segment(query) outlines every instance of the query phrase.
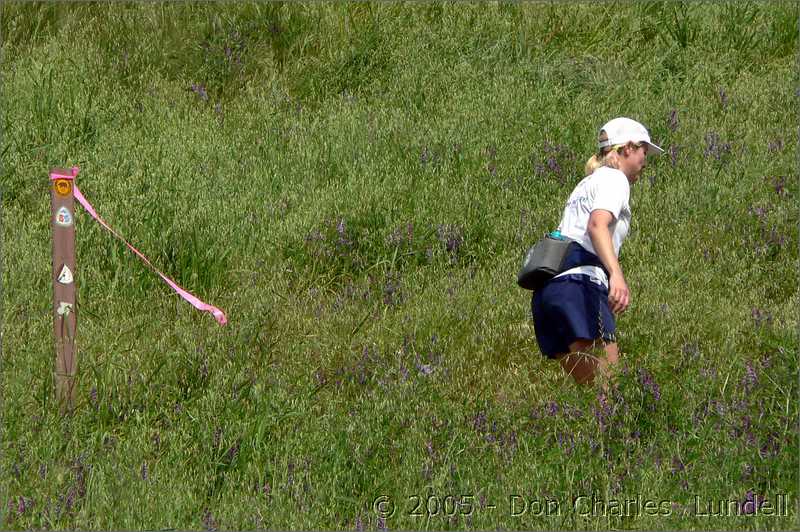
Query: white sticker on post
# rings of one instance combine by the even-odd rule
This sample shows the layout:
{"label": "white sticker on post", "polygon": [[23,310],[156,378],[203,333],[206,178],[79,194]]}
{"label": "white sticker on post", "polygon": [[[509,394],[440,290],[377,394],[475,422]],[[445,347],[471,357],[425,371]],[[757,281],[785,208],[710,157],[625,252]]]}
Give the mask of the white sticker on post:
{"label": "white sticker on post", "polygon": [[57,211],[55,218],[56,224],[62,227],[70,227],[73,223],[73,219],[72,214],[67,207],[63,206]]}
{"label": "white sticker on post", "polygon": [[61,271],[57,278],[57,281],[62,284],[67,285],[73,283],[73,275],[71,271],[66,264],[64,264]]}

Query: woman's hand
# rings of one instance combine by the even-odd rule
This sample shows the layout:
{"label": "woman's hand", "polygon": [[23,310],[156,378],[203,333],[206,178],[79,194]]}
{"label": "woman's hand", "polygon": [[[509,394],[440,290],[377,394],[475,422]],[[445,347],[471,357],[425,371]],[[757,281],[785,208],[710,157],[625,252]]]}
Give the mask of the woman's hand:
{"label": "woman's hand", "polygon": [[625,311],[629,304],[630,296],[629,290],[613,248],[611,226],[615,219],[611,212],[599,208],[591,213],[588,225],[588,231],[597,255],[609,273],[609,293],[608,300],[611,311],[617,314]]}
{"label": "woman's hand", "polygon": [[630,300],[630,292],[621,270],[617,270],[611,274],[609,281],[609,294],[608,299],[610,308],[615,314],[619,314],[625,311],[629,304]]}

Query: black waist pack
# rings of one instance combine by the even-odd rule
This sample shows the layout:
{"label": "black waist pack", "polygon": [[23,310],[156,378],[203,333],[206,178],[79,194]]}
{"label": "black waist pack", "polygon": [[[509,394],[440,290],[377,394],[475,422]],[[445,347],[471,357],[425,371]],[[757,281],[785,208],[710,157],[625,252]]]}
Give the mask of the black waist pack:
{"label": "black waist pack", "polygon": [[522,267],[517,275],[517,283],[522,288],[535,291],[542,287],[547,281],[562,271],[565,259],[571,246],[574,242],[571,240],[554,238],[548,234],[528,250],[523,261]]}
{"label": "black waist pack", "polygon": [[588,265],[600,267],[605,273],[606,277],[610,277],[608,272],[598,256],[590,252],[577,242],[569,240],[560,240],[547,235],[527,251],[522,267],[518,275],[518,285],[523,288],[535,291],[541,288],[548,281],[558,274],[575,267]]}

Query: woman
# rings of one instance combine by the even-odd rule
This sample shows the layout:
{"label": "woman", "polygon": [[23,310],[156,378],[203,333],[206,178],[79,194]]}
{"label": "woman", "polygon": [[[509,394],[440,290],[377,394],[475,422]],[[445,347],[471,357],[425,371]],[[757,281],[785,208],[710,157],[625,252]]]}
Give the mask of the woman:
{"label": "woman", "polygon": [[[559,360],[563,368],[579,384],[592,383],[597,374],[608,375],[610,366],[618,361],[619,353],[614,334],[616,329],[614,314],[624,313],[630,302],[630,293],[618,260],[619,251],[630,227],[629,187],[637,181],[646,164],[646,155],[663,153],[662,149],[651,142],[646,127],[632,119],[621,117],[609,121],[600,129],[598,151],[586,164],[587,176],[575,187],[566,204],[559,227],[561,235],[572,241],[564,263],[565,269],[533,294],[532,310],[537,341],[543,354],[549,358]],[[590,352],[601,346],[603,350],[596,356]]]}

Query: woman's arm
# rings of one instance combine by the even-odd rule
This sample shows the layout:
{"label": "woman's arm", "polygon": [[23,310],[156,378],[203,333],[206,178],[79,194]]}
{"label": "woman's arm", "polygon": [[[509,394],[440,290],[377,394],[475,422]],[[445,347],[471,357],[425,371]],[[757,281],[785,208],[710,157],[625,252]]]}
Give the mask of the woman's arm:
{"label": "woman's arm", "polygon": [[612,213],[602,209],[597,209],[591,213],[587,229],[597,255],[609,273],[609,302],[611,309],[614,313],[622,313],[630,303],[630,294],[618,260],[614,252],[610,227],[614,220]]}

